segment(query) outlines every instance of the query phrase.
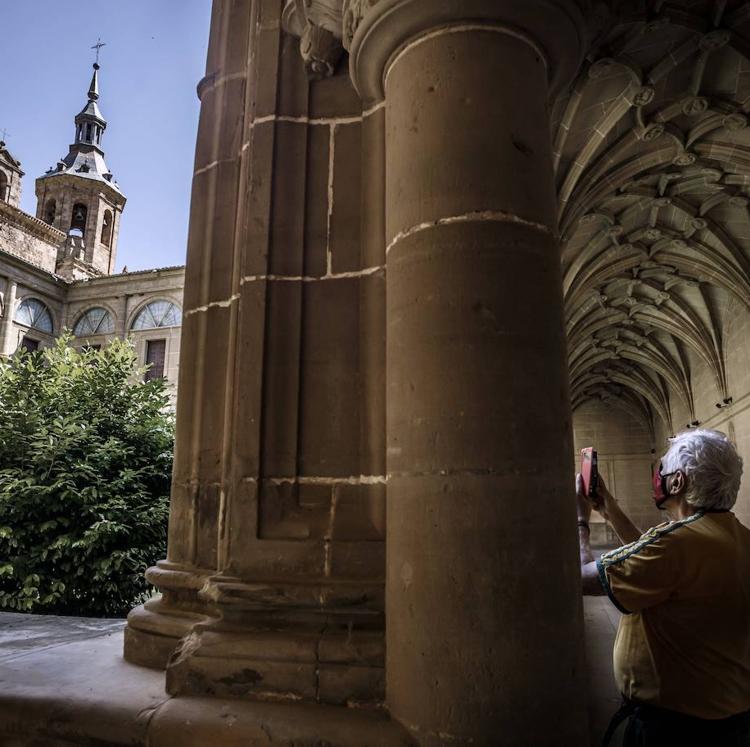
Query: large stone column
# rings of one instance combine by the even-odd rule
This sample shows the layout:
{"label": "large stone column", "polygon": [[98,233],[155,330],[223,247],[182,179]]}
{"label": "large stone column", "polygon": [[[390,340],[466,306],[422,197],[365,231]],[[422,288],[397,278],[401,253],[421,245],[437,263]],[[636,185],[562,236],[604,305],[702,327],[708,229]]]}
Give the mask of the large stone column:
{"label": "large stone column", "polygon": [[420,744],[584,745],[587,739],[583,704],[582,621],[570,460],[572,442],[548,109],[549,90],[570,75],[578,63],[577,17],[567,2],[512,3],[465,0],[381,0],[362,16],[363,3],[350,3],[346,24],[357,31],[349,42],[354,83],[370,103],[386,98],[387,401],[387,706]]}

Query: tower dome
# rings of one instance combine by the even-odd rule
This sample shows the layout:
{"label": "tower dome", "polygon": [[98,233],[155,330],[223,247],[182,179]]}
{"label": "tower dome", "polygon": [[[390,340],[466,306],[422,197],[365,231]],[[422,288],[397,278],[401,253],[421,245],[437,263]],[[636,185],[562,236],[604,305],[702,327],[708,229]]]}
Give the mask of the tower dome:
{"label": "tower dome", "polygon": [[75,117],[75,137],[66,156],[36,180],[37,217],[68,234],[68,239],[58,258],[58,270],[65,264],[75,263],[75,274],[111,274],[114,269],[120,215],[127,201],[106,163],[102,142],[107,123],[99,107],[99,65],[98,61],[93,64],[93,72],[87,93],[87,103]]}

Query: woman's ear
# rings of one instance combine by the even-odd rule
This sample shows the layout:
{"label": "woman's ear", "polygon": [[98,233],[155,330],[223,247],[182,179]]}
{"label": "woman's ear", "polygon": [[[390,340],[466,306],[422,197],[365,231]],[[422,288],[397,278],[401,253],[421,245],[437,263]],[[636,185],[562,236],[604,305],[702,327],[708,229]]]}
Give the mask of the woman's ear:
{"label": "woman's ear", "polygon": [[686,486],[686,478],[684,473],[680,470],[678,470],[669,478],[668,487],[668,491],[669,495],[677,495],[683,492]]}

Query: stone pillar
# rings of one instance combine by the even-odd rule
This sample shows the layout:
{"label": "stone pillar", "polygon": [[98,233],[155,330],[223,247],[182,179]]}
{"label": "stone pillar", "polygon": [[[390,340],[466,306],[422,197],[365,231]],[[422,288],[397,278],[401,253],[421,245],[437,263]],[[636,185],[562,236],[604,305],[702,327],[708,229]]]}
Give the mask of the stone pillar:
{"label": "stone pillar", "polygon": [[12,278],[6,278],[5,287],[3,317],[0,321],[0,355],[7,357],[11,355],[15,352],[15,337],[13,333],[13,322],[16,302],[17,284]]}
{"label": "stone pillar", "polygon": [[123,339],[127,339],[128,330],[127,326],[128,322],[128,302],[130,295],[124,292],[117,300],[117,305],[116,316],[114,322],[114,335],[119,338]]}
{"label": "stone pillar", "polygon": [[548,109],[548,92],[572,74],[578,63],[577,17],[567,2],[510,3],[473,0],[380,0],[361,18],[363,3],[351,3],[344,23],[357,31],[348,41],[354,82],[369,104],[385,98],[387,328],[387,706],[420,744],[586,745],[582,659],[582,618],[570,458],[572,441]]}
{"label": "stone pillar", "polygon": [[309,82],[300,59],[298,41],[281,30],[283,0],[225,0],[214,3],[207,75],[199,87],[202,104],[194,176],[184,300],[175,464],[171,501],[168,558],[146,574],[163,595],[131,613],[126,634],[126,659],[152,667],[166,666],[169,693],[357,705],[382,703],[384,686],[384,533],[385,529],[384,418],[385,292],[382,190],[369,199],[362,172],[373,169],[382,183],[382,148],[363,155],[362,143],[382,140],[382,112],[365,112],[345,69],[325,80]]}

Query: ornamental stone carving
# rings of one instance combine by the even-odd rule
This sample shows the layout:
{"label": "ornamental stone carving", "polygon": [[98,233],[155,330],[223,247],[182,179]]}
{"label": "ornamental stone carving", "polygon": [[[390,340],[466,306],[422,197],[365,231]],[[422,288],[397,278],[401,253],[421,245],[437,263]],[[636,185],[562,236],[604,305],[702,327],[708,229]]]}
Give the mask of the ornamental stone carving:
{"label": "ornamental stone carving", "polygon": [[696,116],[706,111],[708,107],[708,100],[704,97],[696,96],[692,96],[684,99],[682,103],[682,112],[688,116]]}
{"label": "ornamental stone carving", "polygon": [[655,89],[650,86],[643,86],[634,93],[632,102],[634,106],[642,107],[650,103],[654,99],[655,93]]}
{"label": "ornamental stone carving", "polygon": [[282,25],[285,31],[300,38],[300,52],[310,79],[319,79],[333,75],[343,53],[341,42],[341,13],[340,0],[287,0],[282,17]]}
{"label": "ornamental stone carving", "polygon": [[747,125],[747,117],[741,113],[737,112],[733,112],[724,116],[722,120],[722,125],[730,131],[736,131],[745,128]]}
{"label": "ornamental stone carving", "polygon": [[665,131],[664,125],[660,123],[653,123],[646,126],[644,130],[641,133],[641,139],[645,141],[652,141],[662,136]]}
{"label": "ornamental stone carving", "polygon": [[332,76],[342,55],[343,50],[340,42],[332,32],[324,28],[308,22],[300,39],[300,50],[308,75],[312,79],[319,79]]}
{"label": "ornamental stone carving", "polygon": [[702,37],[699,43],[701,50],[706,51],[714,51],[728,44],[731,38],[731,32],[725,29],[715,29]]}
{"label": "ornamental stone carving", "polygon": [[346,50],[350,50],[353,39],[358,27],[368,11],[377,4],[378,0],[343,0],[343,22],[342,26],[343,36],[343,45]]}
{"label": "ornamental stone carving", "polygon": [[695,154],[686,151],[679,154],[674,158],[672,162],[674,165],[683,167],[692,165],[696,162],[696,158]]}

